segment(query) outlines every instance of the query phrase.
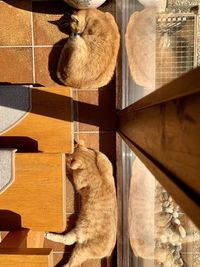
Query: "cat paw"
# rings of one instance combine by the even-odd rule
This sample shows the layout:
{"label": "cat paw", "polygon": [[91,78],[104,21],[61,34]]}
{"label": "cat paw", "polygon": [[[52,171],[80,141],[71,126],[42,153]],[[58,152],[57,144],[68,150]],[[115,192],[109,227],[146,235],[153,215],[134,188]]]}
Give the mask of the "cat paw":
{"label": "cat paw", "polygon": [[48,233],[49,232],[45,232],[44,234],[44,238],[49,239],[47,237]]}
{"label": "cat paw", "polygon": [[54,234],[47,232],[45,232],[44,237],[49,240],[52,240],[52,238]]}

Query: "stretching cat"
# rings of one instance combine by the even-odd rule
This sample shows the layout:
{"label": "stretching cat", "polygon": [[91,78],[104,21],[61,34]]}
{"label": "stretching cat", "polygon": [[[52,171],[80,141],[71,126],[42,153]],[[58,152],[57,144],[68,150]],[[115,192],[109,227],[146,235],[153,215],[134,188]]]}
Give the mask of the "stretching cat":
{"label": "stretching cat", "polygon": [[96,9],[90,9],[88,10],[82,10],[72,15],[71,14],[70,26],[72,33],[68,39],[61,53],[57,70],[57,76],[62,83],[69,86],[86,89],[104,87],[111,79],[115,69],[119,47],[119,40],[120,40],[118,28],[113,16],[107,12],[105,13]]}
{"label": "stretching cat", "polygon": [[86,148],[83,142],[79,142],[74,152],[68,160],[68,164],[73,173],[73,179],[76,189],[80,194],[82,203],[80,213],[75,228],[65,235],[59,234],[47,233],[46,236],[50,240],[63,243],[66,245],[71,245],[76,243],[73,253],[68,263],[65,267],[78,267],[82,263],[88,259],[99,259],[111,255],[113,249],[116,241],[117,221],[117,207],[115,187],[113,175],[112,166],[110,162],[106,156],[100,152]]}

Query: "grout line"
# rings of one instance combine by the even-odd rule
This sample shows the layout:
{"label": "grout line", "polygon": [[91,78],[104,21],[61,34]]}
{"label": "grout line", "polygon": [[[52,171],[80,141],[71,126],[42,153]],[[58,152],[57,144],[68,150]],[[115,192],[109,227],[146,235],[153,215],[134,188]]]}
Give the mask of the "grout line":
{"label": "grout line", "polygon": [[78,134],[100,134],[98,133],[102,134],[111,133],[115,133],[115,131],[80,131],[76,132],[76,131],[73,133]]}
{"label": "grout line", "polygon": [[95,91],[108,90],[110,91],[112,89],[109,88],[102,87],[98,88],[86,89],[83,89],[73,88],[74,91],[77,92],[75,91],[80,92]]}
{"label": "grout line", "polygon": [[53,254],[71,254],[69,252],[59,251],[53,251]]}
{"label": "grout line", "polygon": [[[35,45],[31,44],[33,45],[3,45],[5,46],[0,45],[0,48],[48,48],[57,47],[59,48],[64,46],[60,45]],[[31,16],[31,23],[32,25],[31,25],[33,28],[32,20],[32,13]],[[33,34],[34,35],[32,32],[32,42],[34,38]]]}
{"label": "grout line", "polygon": [[79,115],[78,100],[78,90],[74,91],[76,92],[76,102],[77,100],[76,109],[76,131],[75,132],[77,136],[77,141],[79,141]]}
{"label": "grout line", "polygon": [[32,7],[31,10],[31,25],[32,41],[32,65],[33,71],[32,69],[33,81],[34,85],[36,82],[35,67],[35,58],[34,43],[34,33],[33,26],[34,28],[33,23],[33,18]]}

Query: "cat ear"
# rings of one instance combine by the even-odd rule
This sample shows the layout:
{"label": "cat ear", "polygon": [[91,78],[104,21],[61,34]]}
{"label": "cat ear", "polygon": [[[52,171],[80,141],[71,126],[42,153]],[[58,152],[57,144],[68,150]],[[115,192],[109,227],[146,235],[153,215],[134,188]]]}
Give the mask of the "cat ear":
{"label": "cat ear", "polygon": [[79,23],[79,21],[77,16],[73,14],[72,16],[71,14],[71,20],[77,23],[78,25]]}
{"label": "cat ear", "polygon": [[70,167],[72,170],[83,169],[83,164],[81,160],[76,159],[72,161]]}
{"label": "cat ear", "polygon": [[85,143],[84,140],[79,140],[78,144],[81,146],[85,147]]}

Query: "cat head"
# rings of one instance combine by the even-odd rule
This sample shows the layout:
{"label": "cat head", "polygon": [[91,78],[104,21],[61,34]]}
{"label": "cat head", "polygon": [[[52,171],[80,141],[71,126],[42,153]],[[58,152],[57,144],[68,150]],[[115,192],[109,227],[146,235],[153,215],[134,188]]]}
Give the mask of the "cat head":
{"label": "cat head", "polygon": [[72,31],[73,32],[79,34],[80,34],[84,31],[86,24],[85,17],[86,19],[86,11],[84,10],[82,10],[76,13],[73,13],[71,16],[70,23],[70,27]]}
{"label": "cat head", "polygon": [[93,151],[85,146],[85,144],[83,140],[77,141],[74,147],[74,153],[67,158],[67,165],[69,169],[74,170],[82,170],[86,168],[87,168],[87,164],[89,160],[92,156],[93,158]]}

